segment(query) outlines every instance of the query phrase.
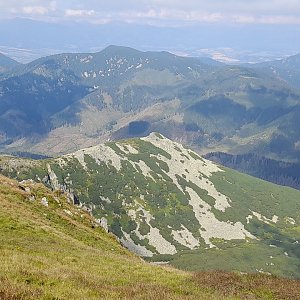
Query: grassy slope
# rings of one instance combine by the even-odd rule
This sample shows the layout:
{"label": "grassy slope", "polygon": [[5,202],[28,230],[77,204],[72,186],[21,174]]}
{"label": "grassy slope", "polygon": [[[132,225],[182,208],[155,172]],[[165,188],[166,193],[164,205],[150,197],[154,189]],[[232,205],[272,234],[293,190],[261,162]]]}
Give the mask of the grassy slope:
{"label": "grassy slope", "polygon": [[[216,272],[192,274],[147,264],[120,246],[113,236],[94,226],[94,219],[80,209],[68,204],[64,195],[54,194],[40,184],[27,183],[22,184],[23,188],[17,182],[0,175],[0,255],[1,259],[0,278],[0,299],[158,299],[238,299],[250,296],[253,299],[295,299],[300,296],[300,282],[263,276],[242,275]],[[45,195],[49,203],[49,207],[45,207],[39,201]],[[22,190],[26,186],[30,187],[30,192]],[[29,201],[29,196],[35,196],[35,201]]]}
{"label": "grassy slope", "polygon": [[[211,293],[202,291],[189,279],[189,275],[176,271],[148,265],[120,246],[113,236],[107,234],[93,225],[93,219],[86,213],[68,204],[61,196],[58,203],[50,192],[40,184],[31,184],[31,195],[35,195],[36,201],[28,201],[29,194],[19,188],[16,182],[1,176],[0,181],[0,238],[1,242],[0,247],[1,264],[0,273],[0,299],[11,299],[68,299],[131,298],[143,298],[147,299],[161,297],[175,299],[205,297],[214,297]],[[45,194],[49,202],[49,207],[42,206],[39,200]],[[72,212],[73,216],[69,216],[63,209]]]}

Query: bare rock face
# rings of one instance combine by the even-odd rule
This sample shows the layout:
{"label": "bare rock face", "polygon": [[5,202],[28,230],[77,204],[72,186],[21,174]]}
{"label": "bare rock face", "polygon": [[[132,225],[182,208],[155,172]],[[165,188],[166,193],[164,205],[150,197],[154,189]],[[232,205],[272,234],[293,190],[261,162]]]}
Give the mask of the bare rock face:
{"label": "bare rock face", "polygon": [[50,165],[48,164],[47,163],[47,167],[49,179],[51,185],[54,191],[55,190],[59,190],[61,189],[61,185],[58,180],[56,175],[51,169]]}
{"label": "bare rock face", "polygon": [[98,219],[96,220],[99,225],[107,232],[109,231],[108,224],[108,222],[106,218],[104,217],[100,218],[102,219]]}
{"label": "bare rock face", "polygon": [[29,196],[28,200],[29,198],[29,201],[33,202],[31,201],[35,201],[35,196],[31,196],[33,195]]}
{"label": "bare rock face", "polygon": [[48,201],[46,197],[43,197],[40,202],[41,204],[47,207],[49,206],[49,205]]}

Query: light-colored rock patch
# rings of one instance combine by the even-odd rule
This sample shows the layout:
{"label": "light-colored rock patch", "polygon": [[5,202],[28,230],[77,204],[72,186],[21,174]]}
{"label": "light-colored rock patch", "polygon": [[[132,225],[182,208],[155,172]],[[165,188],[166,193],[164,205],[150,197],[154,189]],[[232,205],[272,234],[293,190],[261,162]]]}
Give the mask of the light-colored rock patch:
{"label": "light-colored rock patch", "polygon": [[[133,231],[140,240],[145,240],[146,238],[149,242],[149,245],[153,246],[159,254],[170,254],[172,255],[177,253],[175,245],[173,245],[162,236],[158,228],[153,227],[149,222],[154,218],[151,213],[144,209],[142,205],[136,202],[135,201],[135,206],[127,210],[127,214],[131,219],[136,221],[138,227]],[[139,231],[140,225],[143,221],[149,226],[150,230],[146,235],[142,235]]]}
{"label": "light-colored rock patch", "polygon": [[209,240],[212,238],[218,238],[226,240],[241,239],[251,238],[255,238],[252,234],[245,229],[243,224],[240,222],[233,223],[228,221],[227,222],[219,221],[215,216],[210,210],[211,206],[201,199],[195,191],[190,188],[186,188],[191,198],[188,203],[193,207],[193,209],[196,218],[201,226],[200,233],[205,241],[210,247],[214,247],[213,243]]}
{"label": "light-colored rock patch", "polygon": [[273,219],[270,219],[264,216],[257,212],[253,211],[251,211],[253,215],[254,216],[259,220],[267,224],[270,224],[270,222],[277,223],[279,218],[277,218],[279,217],[275,215],[271,218]]}
{"label": "light-colored rock patch", "polygon": [[[65,155],[65,158],[68,160],[72,158],[76,158],[77,159],[84,169],[85,170],[87,170],[87,168],[86,164],[84,160],[84,156],[85,152],[82,148],[82,150],[80,150],[72,154]],[[56,161],[60,164],[61,160],[60,158],[60,160]]]}
{"label": "light-colored rock patch", "polygon": [[269,220],[265,217],[259,213],[252,211],[253,216],[255,216],[258,220],[263,222],[267,224],[270,224]]}
{"label": "light-colored rock patch", "polygon": [[138,150],[133,147],[129,144],[124,145],[121,143],[116,143],[116,144],[122,152],[123,152],[127,154],[137,154],[139,153]]}
{"label": "light-colored rock patch", "polygon": [[129,209],[127,212],[128,216],[133,220],[136,220],[137,217],[136,212],[134,209]]}
{"label": "light-colored rock patch", "polygon": [[66,161],[62,158],[57,158],[56,160],[61,168],[64,168],[66,165],[67,167],[67,165]]}
{"label": "light-colored rock patch", "polygon": [[161,254],[169,254],[173,255],[177,253],[176,247],[169,242],[161,235],[159,229],[157,228],[153,228],[151,225],[150,227],[150,231],[146,236],[149,240],[149,244],[155,247],[156,250]]}
{"label": "light-colored rock patch", "polygon": [[253,216],[252,215],[248,215],[246,218],[247,224],[249,224],[251,219],[253,219]]}
{"label": "light-colored rock patch", "polygon": [[72,217],[73,215],[73,214],[70,210],[64,209],[63,211],[68,215]]}
{"label": "light-colored rock patch", "polygon": [[223,172],[216,164],[202,158],[193,151],[185,149],[180,143],[173,142],[168,139],[158,137],[154,132],[147,137],[141,139],[150,142],[157,147],[161,148],[171,155],[172,159],[171,160],[161,155],[155,155],[156,158],[167,163],[169,168],[169,172],[165,172],[172,180],[175,185],[183,192],[182,188],[177,179],[176,175],[180,176],[184,175],[187,181],[191,181],[199,187],[207,191],[208,195],[215,199],[215,208],[221,211],[225,211],[226,208],[230,207],[229,203],[231,200],[224,195],[217,191],[214,185],[208,178],[214,173],[219,172]]}
{"label": "light-colored rock patch", "polygon": [[58,179],[56,175],[52,170],[50,165],[48,164],[47,163],[47,168],[48,174],[50,181],[51,184],[53,189],[55,190],[59,190],[60,189],[60,185]]}
{"label": "light-colored rock patch", "polygon": [[142,171],[142,175],[145,177],[149,177],[153,179],[154,180],[152,176],[150,174],[151,170],[152,171],[149,167],[145,162],[140,160],[139,162],[132,163],[132,164],[135,168],[137,170],[139,169],[135,166],[137,165],[140,169]]}
{"label": "light-colored rock patch", "polygon": [[[198,162],[199,162],[202,167],[203,168],[200,168],[201,173],[202,173],[208,177],[209,177],[214,173],[219,172],[223,172],[216,164],[210,161],[203,158],[193,151],[185,148],[184,146],[178,143],[172,141],[160,135],[163,138],[160,138],[156,133],[152,133],[148,136],[140,139],[147,141],[151,143],[157,147],[161,148],[171,155],[173,157],[171,158],[183,159],[184,161],[189,160],[193,161],[193,163]],[[199,159],[192,158],[190,153],[191,153],[199,158]],[[184,155],[190,158],[188,159],[182,155]],[[182,151],[178,151],[179,148]]]}
{"label": "light-colored rock patch", "polygon": [[112,203],[110,199],[106,197],[100,196],[99,199],[100,197],[101,201],[106,202],[106,203],[111,204]]}
{"label": "light-colored rock patch", "polygon": [[140,256],[147,257],[152,257],[153,255],[153,253],[144,246],[138,245],[132,240],[129,234],[123,231],[123,236],[120,240],[120,241],[124,247]]}
{"label": "light-colored rock patch", "polygon": [[49,206],[49,205],[48,201],[46,197],[43,197],[40,202],[41,204],[47,207]]}
{"label": "light-colored rock patch", "polygon": [[285,219],[287,223],[289,223],[293,225],[297,224],[296,223],[295,219],[294,219],[291,217],[286,217]]}
{"label": "light-colored rock patch", "polygon": [[98,221],[100,221],[99,224],[107,233],[108,231],[108,220],[104,217],[103,217]]}
{"label": "light-colored rock patch", "polygon": [[178,230],[176,231],[172,230],[172,235],[174,239],[175,240],[182,245],[190,249],[194,249],[198,247],[199,247],[200,243],[199,242],[187,228],[183,225],[181,225],[182,230]]}
{"label": "light-colored rock patch", "polygon": [[92,147],[83,149],[77,151],[72,154],[70,154],[63,156],[63,157],[67,159],[76,158],[80,163],[83,167],[85,169],[87,168],[86,164],[84,160],[84,155],[88,155],[91,157],[99,164],[103,162],[108,165],[111,163],[119,172],[121,169],[121,159],[118,154],[116,154],[114,150],[108,146],[106,145],[100,145]]}
{"label": "light-colored rock patch", "polygon": [[159,229],[153,227],[150,223],[151,219],[155,219],[154,218],[148,211],[141,207],[138,211],[140,211],[144,214],[146,224],[150,227],[150,232],[144,236],[139,233],[137,228],[136,232],[138,237],[142,239],[148,238],[147,239],[149,240],[149,244],[154,247],[157,251],[158,253],[163,254],[170,254],[172,255],[177,253],[175,246],[173,245],[163,237],[160,233]]}

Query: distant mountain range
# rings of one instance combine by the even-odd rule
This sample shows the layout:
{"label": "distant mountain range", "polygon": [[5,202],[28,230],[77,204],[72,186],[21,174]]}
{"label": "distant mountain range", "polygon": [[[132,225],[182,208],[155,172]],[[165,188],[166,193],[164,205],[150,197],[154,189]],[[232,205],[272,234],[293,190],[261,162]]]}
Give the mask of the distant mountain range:
{"label": "distant mountain range", "polygon": [[0,52],[6,53],[19,61],[26,63],[43,56],[66,52],[94,52],[99,51],[112,44],[116,44],[136,48],[143,51],[149,50],[154,51],[165,50],[177,54],[192,56],[206,56],[226,62],[237,62],[241,63],[254,62],[260,62],[268,60],[273,60],[290,55],[296,54],[300,50],[299,28],[293,24],[289,25],[261,24],[246,23],[242,24],[236,24],[213,22],[192,23],[188,24],[165,23],[160,26],[123,22],[110,22],[103,24],[94,24],[79,20],[73,21],[53,22],[21,18],[5,18],[0,21]]}
{"label": "distant mountain range", "polygon": [[153,261],[166,261],[182,269],[197,270],[217,269],[246,272],[265,272],[283,276],[300,277],[299,227],[300,221],[300,192],[294,189],[277,186],[217,165],[201,157],[194,152],[156,133],[146,137],[106,143],[84,149],[57,158],[37,161],[6,156],[0,158],[0,170],[2,174],[21,180],[33,180],[47,185],[56,191],[66,193],[73,202],[91,213],[106,230],[113,232],[124,246],[136,253]]}
{"label": "distant mountain range", "polygon": [[284,76],[279,67],[283,65],[285,70],[291,65],[296,71],[299,58],[295,56],[281,62],[273,62],[279,69],[276,73],[270,71],[269,65],[229,66],[207,58],[191,58],[181,57],[165,52],[142,52],[126,47],[111,46],[95,54],[61,54],[42,58],[28,64],[20,65],[0,75],[0,150],[4,152],[31,152],[49,155],[55,155],[69,152],[104,141],[146,135],[153,131],[158,131],[170,138],[185,143],[204,153],[218,151],[240,154],[251,152],[271,158],[294,161],[299,159],[300,143],[300,94],[297,84],[296,76]]}

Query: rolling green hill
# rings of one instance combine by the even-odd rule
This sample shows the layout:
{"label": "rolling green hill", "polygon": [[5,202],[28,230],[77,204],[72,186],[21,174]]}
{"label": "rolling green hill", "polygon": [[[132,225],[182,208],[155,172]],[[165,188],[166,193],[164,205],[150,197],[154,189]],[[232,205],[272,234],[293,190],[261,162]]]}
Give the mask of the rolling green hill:
{"label": "rolling green hill", "polygon": [[203,270],[218,269],[268,273],[296,278],[300,277],[299,253],[300,192],[294,189],[277,186],[217,165],[200,157],[194,152],[156,133],[147,137],[108,143],[84,149],[57,158],[37,161],[10,157],[1,157],[0,169],[3,174],[20,179],[30,179],[47,184],[55,190],[67,192],[74,202],[93,213],[99,224],[116,235],[124,246],[136,253],[153,261],[164,261],[183,269],[192,270]]}

